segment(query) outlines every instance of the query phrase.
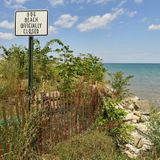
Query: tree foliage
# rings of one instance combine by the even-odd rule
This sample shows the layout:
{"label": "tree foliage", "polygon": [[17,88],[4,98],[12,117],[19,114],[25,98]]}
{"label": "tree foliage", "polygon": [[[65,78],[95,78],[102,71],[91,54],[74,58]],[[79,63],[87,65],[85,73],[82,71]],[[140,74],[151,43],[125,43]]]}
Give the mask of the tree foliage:
{"label": "tree foliage", "polygon": [[149,121],[148,127],[149,129],[149,134],[152,141],[155,145],[156,151],[159,158],[160,156],[160,112],[156,109],[152,111],[151,114]]}
{"label": "tree foliage", "polygon": [[100,126],[104,126],[108,133],[115,138],[115,139],[118,144],[123,143],[121,144],[128,142],[131,138],[131,132],[132,132],[134,128],[130,124],[124,123],[125,118],[127,114],[124,109],[118,107],[118,105],[120,102],[119,100],[111,99],[109,98],[104,101],[104,103],[102,112],[102,116],[98,119],[100,120],[98,121]]}
{"label": "tree foliage", "polygon": [[128,86],[130,85],[129,82],[131,78],[134,78],[132,77],[134,76],[130,75],[126,77],[124,77],[124,73],[122,72],[117,72],[113,74],[109,74],[110,76],[110,80],[108,81],[113,91],[112,92],[112,98],[121,99],[122,99],[129,95],[130,94],[129,91]]}
{"label": "tree foliage", "polygon": [[[104,77],[105,69],[100,59],[97,57],[90,54],[80,54],[79,56],[75,56],[73,52],[68,45],[66,45],[58,39],[53,39],[48,42],[42,47],[39,40],[35,39],[34,41],[33,60],[33,71],[34,75],[33,79],[34,89],[36,91],[41,91],[58,90],[66,92],[76,90],[79,83],[87,84],[94,84],[98,82],[102,82]],[[6,48],[2,45],[0,48],[3,52],[3,57],[0,61],[0,96],[4,95],[3,96],[15,94],[18,90],[21,83],[23,82],[24,87],[27,91],[28,67],[28,48],[21,46],[14,45],[10,48]]]}

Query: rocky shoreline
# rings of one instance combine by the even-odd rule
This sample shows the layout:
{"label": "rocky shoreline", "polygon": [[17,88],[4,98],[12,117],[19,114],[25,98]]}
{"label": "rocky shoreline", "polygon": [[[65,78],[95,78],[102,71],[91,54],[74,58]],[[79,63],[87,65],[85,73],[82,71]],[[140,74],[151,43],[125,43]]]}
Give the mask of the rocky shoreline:
{"label": "rocky shoreline", "polygon": [[135,158],[140,155],[140,154],[149,151],[147,150],[151,150],[151,148],[154,144],[151,142],[150,137],[148,134],[148,125],[150,113],[149,110],[150,110],[149,105],[146,101],[146,103],[141,101],[138,97],[134,96],[135,97],[130,97],[125,99],[119,104],[116,107],[123,109],[127,114],[126,118],[125,119],[125,123],[131,124],[135,128],[133,132],[132,130],[131,137],[131,138],[130,142],[122,146],[120,144],[119,146],[123,152],[127,154],[129,158]]}

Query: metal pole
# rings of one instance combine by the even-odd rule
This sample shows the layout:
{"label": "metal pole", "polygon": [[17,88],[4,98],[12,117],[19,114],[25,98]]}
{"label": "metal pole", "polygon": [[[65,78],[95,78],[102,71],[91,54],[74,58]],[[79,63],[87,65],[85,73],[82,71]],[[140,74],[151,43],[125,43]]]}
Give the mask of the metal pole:
{"label": "metal pole", "polygon": [[31,106],[32,94],[33,80],[33,37],[31,36],[29,36],[29,70],[28,85],[29,97],[28,110],[30,111]]}

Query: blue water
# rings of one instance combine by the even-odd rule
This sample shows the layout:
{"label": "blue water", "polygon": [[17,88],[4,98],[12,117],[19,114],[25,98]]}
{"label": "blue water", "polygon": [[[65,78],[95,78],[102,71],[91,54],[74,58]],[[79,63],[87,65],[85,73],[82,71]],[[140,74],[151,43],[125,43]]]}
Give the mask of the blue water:
{"label": "blue water", "polygon": [[125,73],[125,75],[133,75],[134,77],[130,82],[131,86],[129,87],[131,90],[131,92],[143,99],[147,99],[151,101],[157,102],[159,101],[160,103],[160,64],[105,64],[105,68],[106,67],[108,72],[113,73],[119,71],[121,71]]}

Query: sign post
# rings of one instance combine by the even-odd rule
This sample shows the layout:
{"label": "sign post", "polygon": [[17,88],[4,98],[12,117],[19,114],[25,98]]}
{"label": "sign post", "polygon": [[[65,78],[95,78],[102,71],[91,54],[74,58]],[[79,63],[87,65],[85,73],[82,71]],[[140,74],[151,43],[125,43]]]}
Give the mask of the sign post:
{"label": "sign post", "polygon": [[33,50],[34,46],[33,42],[34,36],[47,36],[48,34],[48,11],[46,10],[28,10],[24,11],[16,11],[15,14],[15,35],[18,36],[29,36],[29,50],[28,48],[29,54],[29,61],[28,86],[28,101],[29,99],[28,105],[28,109],[30,112],[32,98],[33,84]]}
{"label": "sign post", "polygon": [[28,109],[30,112],[31,104],[32,96],[33,82],[33,37],[31,36],[29,36],[29,74],[28,78],[29,76],[28,83],[28,88],[29,98]]}

